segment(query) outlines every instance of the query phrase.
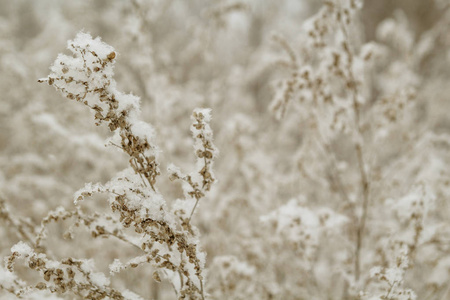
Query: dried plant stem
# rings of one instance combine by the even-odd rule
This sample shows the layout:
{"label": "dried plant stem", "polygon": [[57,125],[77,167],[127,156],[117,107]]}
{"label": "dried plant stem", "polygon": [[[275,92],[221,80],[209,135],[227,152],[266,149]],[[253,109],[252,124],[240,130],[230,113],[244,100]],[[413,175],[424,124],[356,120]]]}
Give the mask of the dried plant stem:
{"label": "dried plant stem", "polygon": [[384,299],[391,299],[391,295],[390,297],[392,291],[396,285],[396,282],[394,282],[390,287],[390,288],[387,292],[386,297],[385,295]]}
{"label": "dried plant stem", "polygon": [[204,282],[200,281],[200,289],[201,293],[200,295],[202,300],[205,300],[204,294],[204,290],[203,283]]}
{"label": "dried plant stem", "polygon": [[362,191],[363,193],[362,214],[361,219],[359,225],[357,229],[357,236],[355,258],[355,278],[357,282],[359,280],[360,272],[360,256],[362,245],[364,232],[368,213],[369,195],[369,183],[366,172],[364,168],[363,152],[360,145],[356,145],[356,149],[358,158],[358,162],[361,176]]}
{"label": "dried plant stem", "polygon": [[[331,178],[336,184],[339,190],[339,194],[342,200],[346,203],[350,205],[351,205],[351,202],[346,189],[344,185],[340,175],[338,171],[337,164],[338,164],[335,156],[335,152],[332,147],[330,143],[326,142],[322,135],[320,135],[324,149],[326,153],[326,157],[330,157],[331,175],[330,173]],[[351,217],[355,217],[355,213],[353,208],[352,212],[353,216]]]}
{"label": "dried plant stem", "polygon": [[352,64],[354,57],[354,55],[350,48],[349,37],[346,25],[341,18],[340,22],[343,33],[345,37],[345,40],[342,45],[344,50],[348,56],[347,72],[348,70],[347,86],[352,94],[355,128],[357,136],[357,140],[354,142],[354,146],[357,157],[362,193],[362,214],[359,223],[357,227],[354,267],[355,280],[358,281],[360,277],[360,259],[365,227],[368,214],[368,209],[370,197],[369,193],[370,191],[370,183],[368,179],[367,171],[365,168],[365,164],[362,145],[362,133],[360,113],[360,105],[358,101],[358,94],[357,83],[354,76],[352,68]]}
{"label": "dried plant stem", "polygon": [[196,198],[196,201],[194,206],[192,210],[188,219],[188,224],[189,224],[196,208],[200,199],[201,198]]}
{"label": "dried plant stem", "polygon": [[[4,200],[0,195],[0,219],[4,219],[7,223],[8,224],[16,230],[18,235],[22,240],[26,241],[31,244],[34,244],[34,239],[32,238],[33,230],[33,226],[30,224],[25,220],[20,218],[15,217],[17,218],[12,217],[7,206],[6,205],[6,200]],[[31,233],[29,232],[31,229]]]}
{"label": "dried plant stem", "polygon": [[[320,142],[323,146],[325,154],[325,158],[329,159],[329,163],[331,168],[330,176],[332,181],[334,181],[337,186],[339,190],[339,194],[342,200],[348,205],[352,208],[352,218],[356,219],[356,213],[353,205],[352,205],[346,189],[337,168],[338,163],[335,154],[335,152],[331,144],[324,136],[319,127],[317,129],[318,135]],[[317,93],[315,89],[313,92],[314,103],[319,103]],[[319,125],[320,119],[316,110],[314,113],[315,122]]]}

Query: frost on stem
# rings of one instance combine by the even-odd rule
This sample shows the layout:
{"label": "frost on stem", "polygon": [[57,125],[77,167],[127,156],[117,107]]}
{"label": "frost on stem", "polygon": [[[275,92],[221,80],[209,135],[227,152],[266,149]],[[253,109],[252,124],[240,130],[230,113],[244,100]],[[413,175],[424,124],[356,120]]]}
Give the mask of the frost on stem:
{"label": "frost on stem", "polygon": [[[204,279],[202,274],[205,264],[205,255],[200,248],[198,231],[188,223],[198,201],[211,187],[215,180],[212,169],[212,160],[218,153],[212,142],[212,132],[209,126],[211,117],[209,109],[198,109],[194,111],[192,119],[194,123],[191,129],[194,136],[198,170],[195,174],[184,176],[178,170],[179,178],[187,181],[191,189],[186,192],[189,197],[196,200],[188,219],[179,215],[175,209],[169,210],[164,198],[155,187],[156,178],[159,173],[159,167],[157,161],[158,148],[154,143],[154,131],[152,126],[139,120],[139,98],[134,96],[117,91],[113,73],[113,68],[117,54],[112,47],[102,42],[99,38],[93,39],[89,34],[80,32],[74,40],[68,42],[68,49],[73,53],[72,57],[60,54],[51,68],[52,72],[48,78],[38,80],[53,86],[68,98],[83,103],[93,111],[97,126],[105,122],[114,135],[110,140],[110,144],[121,149],[129,155],[130,167],[119,173],[105,185],[88,183],[74,195],[76,210],[68,211],[62,208],[50,213],[42,222],[41,229],[36,240],[36,245],[41,252],[46,250],[41,244],[46,235],[46,224],[70,218],[75,218],[75,226],[82,225],[92,233],[92,237],[116,238],[140,250],[141,254],[124,263],[117,259],[110,265],[110,276],[129,267],[134,268],[142,264],[150,263],[156,270],[153,274],[153,279],[159,283],[162,276],[170,280],[179,299],[204,299]],[[88,299],[107,297],[113,299],[141,299],[128,290],[120,293],[109,287],[109,278],[102,273],[93,273],[93,265],[88,261],[70,258],[60,261],[50,261],[44,253],[37,254],[31,247],[25,254],[17,250],[26,244],[17,244],[13,250],[8,267],[12,271],[14,261],[18,258],[24,259],[42,274],[45,280],[58,276],[54,284],[41,283],[38,288],[60,293],[70,290],[76,294]],[[96,213],[89,215],[84,213],[79,203],[86,198],[99,193],[109,194],[109,203],[114,215]],[[77,278],[84,278],[86,282],[76,282],[71,275],[81,273]],[[100,295],[86,294],[90,288]],[[71,229],[64,235],[73,239]],[[134,232],[127,229],[132,228]]]}
{"label": "frost on stem", "polygon": [[[355,250],[353,271],[355,280],[359,282],[361,270],[360,264],[370,200],[371,182],[370,178],[371,166],[367,160],[364,140],[368,127],[364,111],[368,86],[364,70],[370,66],[374,48],[371,44],[359,49],[352,31],[361,7],[360,1],[346,0],[344,1],[325,1],[320,11],[305,22],[302,32],[306,44],[302,47],[299,56],[286,41],[279,38],[274,39],[290,57],[290,62],[284,70],[287,76],[279,82],[279,87],[271,104],[271,108],[278,119],[284,118],[286,122],[293,119],[285,115],[288,106],[294,107],[300,115],[294,122],[301,122],[304,139],[313,138],[319,141],[318,147],[323,153],[324,160],[329,166],[330,174],[322,177],[328,177],[330,187],[337,186],[342,199],[346,204],[347,215],[355,222],[354,246]],[[357,189],[361,201],[353,202],[349,196],[349,188],[340,175],[333,145],[338,138],[352,146],[356,159],[351,166],[352,172],[358,173],[358,182],[352,182],[352,188]]]}
{"label": "frost on stem", "polygon": [[183,188],[185,200],[177,201],[175,211],[184,221],[187,225],[191,218],[199,201],[210,189],[212,185],[216,180],[212,169],[213,161],[218,156],[218,151],[213,142],[213,134],[209,125],[211,118],[211,109],[195,109],[191,117],[192,123],[191,130],[194,141],[194,152],[197,158],[196,171],[186,175],[177,167],[173,165],[168,166],[171,180],[179,179],[183,181]]}
{"label": "frost on stem", "polygon": [[273,234],[274,240],[281,238],[286,240],[288,245],[301,257],[302,257],[307,268],[310,269],[314,262],[317,255],[320,244],[320,240],[325,237],[329,238],[341,231],[350,220],[346,217],[341,215],[326,207],[319,207],[313,210],[301,204],[307,200],[302,197],[298,197],[301,199],[293,199],[273,212],[260,218],[263,224],[266,224],[267,228],[271,228],[275,229]]}
{"label": "frost on stem", "polygon": [[39,82],[46,82],[53,86],[69,99],[79,101],[93,110],[97,126],[106,121],[110,130],[116,133],[112,143],[130,156],[130,164],[136,173],[141,176],[144,185],[150,185],[154,191],[156,178],[159,174],[159,167],[157,161],[158,147],[153,143],[154,137],[154,130],[150,125],[138,120],[139,112],[139,98],[130,94],[121,93],[116,88],[113,69],[117,54],[112,47],[102,42],[99,37],[93,39],[88,33],[79,32],[75,39],[68,42],[68,49],[73,53],[72,57],[63,54],[59,55],[51,68],[52,72],[48,78],[40,79]]}
{"label": "frost on stem", "polygon": [[[33,287],[28,287],[28,290],[36,289],[37,290],[48,290],[53,293],[64,293],[69,289],[77,295],[87,299],[102,299],[106,297],[110,299],[131,299],[133,298],[124,297],[121,293],[110,287],[110,281],[102,272],[94,272],[94,265],[92,260],[79,260],[71,258],[56,261],[49,259],[44,253],[37,253],[28,245],[23,242],[20,242],[11,248],[12,255],[6,259],[6,263],[7,269],[12,273],[15,262],[19,259],[23,260],[27,264],[29,268],[39,272],[44,281],[38,283]],[[14,292],[18,297],[28,291],[24,290]],[[10,274],[9,277],[14,278]]]}
{"label": "frost on stem", "polygon": [[380,283],[372,288],[375,290],[371,296],[370,293],[361,293],[359,298],[363,300],[380,299],[416,300],[417,298],[415,292],[410,289],[404,287],[404,277],[409,265],[408,255],[409,255],[407,246],[402,244],[392,246],[393,254],[393,258],[388,267],[373,267],[370,271],[371,278],[377,278]]}

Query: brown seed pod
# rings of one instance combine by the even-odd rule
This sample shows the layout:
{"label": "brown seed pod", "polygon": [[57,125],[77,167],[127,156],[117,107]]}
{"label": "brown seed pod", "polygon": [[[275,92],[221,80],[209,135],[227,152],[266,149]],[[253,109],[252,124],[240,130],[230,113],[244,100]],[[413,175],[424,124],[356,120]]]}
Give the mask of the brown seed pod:
{"label": "brown seed pod", "polygon": [[110,60],[112,60],[116,57],[116,53],[114,52],[110,52],[112,53],[108,54],[107,58]]}

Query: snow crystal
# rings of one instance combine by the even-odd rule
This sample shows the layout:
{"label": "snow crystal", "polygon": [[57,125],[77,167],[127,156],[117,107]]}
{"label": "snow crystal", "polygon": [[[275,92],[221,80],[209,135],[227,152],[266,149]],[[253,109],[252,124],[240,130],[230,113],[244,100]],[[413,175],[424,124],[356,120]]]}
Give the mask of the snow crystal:
{"label": "snow crystal", "polygon": [[209,123],[211,120],[211,109],[209,108],[196,108],[194,111],[194,113],[198,114],[202,114],[204,122]]}
{"label": "snow crystal", "polygon": [[104,274],[100,272],[94,272],[96,273],[91,273],[90,276],[91,281],[96,285],[100,287],[104,287],[109,285],[110,284],[110,280]]}
{"label": "snow crystal", "polygon": [[140,98],[134,95],[130,94],[126,94],[116,91],[115,95],[119,105],[117,109],[118,112],[127,111],[132,111],[139,112],[140,104]]}
{"label": "snow crystal", "polygon": [[93,194],[93,193],[100,192],[104,191],[105,189],[103,186],[97,183],[95,184],[90,183],[86,183],[84,188],[82,188],[75,192],[74,197],[74,203],[76,204],[80,201],[84,200],[84,198]]}
{"label": "snow crystal", "polygon": [[135,136],[142,140],[146,140],[149,141],[153,140],[155,133],[154,135],[154,130],[152,126],[145,122],[141,121],[136,121],[138,122],[133,122],[131,129],[131,130]]}
{"label": "snow crystal", "polygon": [[189,198],[185,199],[177,199],[172,205],[172,210],[179,213],[179,212],[183,212],[184,213],[180,216],[189,217],[189,215],[193,209],[195,205],[196,202],[197,201],[192,198]]}
{"label": "snow crystal", "polygon": [[103,273],[99,272],[92,272],[95,268],[94,260],[90,259],[88,260],[84,260],[80,267],[84,272],[89,273],[89,276],[92,282],[96,285],[100,287],[104,287],[109,285],[110,284],[110,280]]}
{"label": "snow crystal", "polygon": [[101,38],[99,37],[92,39],[92,37],[89,33],[79,32],[74,40],[68,41],[68,48],[70,49],[72,45],[77,46],[83,49],[88,49],[95,52],[101,59],[107,59],[108,55],[114,52],[114,48],[111,46],[101,41]]}
{"label": "snow crystal", "polygon": [[124,266],[119,259],[114,259],[113,264],[112,262],[109,266],[110,274],[112,275],[114,273],[118,273],[122,270]]}
{"label": "snow crystal", "polygon": [[22,256],[28,256],[33,254],[33,251],[31,247],[27,244],[21,241],[20,241],[11,248],[11,252],[13,253],[17,253]]}

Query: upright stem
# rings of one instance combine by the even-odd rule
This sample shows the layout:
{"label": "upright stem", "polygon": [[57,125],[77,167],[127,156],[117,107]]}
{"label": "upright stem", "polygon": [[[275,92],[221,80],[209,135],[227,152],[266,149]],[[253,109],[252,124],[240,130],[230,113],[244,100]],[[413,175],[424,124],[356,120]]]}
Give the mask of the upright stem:
{"label": "upright stem", "polygon": [[355,278],[358,282],[360,275],[360,255],[362,246],[363,238],[367,217],[368,212],[369,196],[369,187],[370,189],[369,183],[366,172],[364,166],[364,162],[363,158],[361,145],[357,144],[356,149],[358,159],[358,163],[360,171],[363,198],[362,209],[362,214],[361,219],[359,225],[357,229],[357,236],[355,258]]}
{"label": "upright stem", "polygon": [[197,198],[196,196],[196,201],[194,206],[192,210],[188,219],[188,224],[189,224],[196,208],[200,199],[201,198]]}
{"label": "upright stem", "polygon": [[358,101],[358,94],[357,83],[354,76],[352,66],[353,58],[353,54],[350,48],[349,41],[349,36],[343,21],[341,19],[341,26],[345,39],[343,46],[344,50],[348,56],[348,70],[347,87],[351,90],[354,114],[355,129],[358,136],[356,141],[354,142],[354,146],[357,157],[358,165],[360,176],[362,195],[362,213],[360,221],[357,228],[356,237],[355,258],[354,267],[355,281],[358,281],[360,277],[360,259],[366,222],[368,214],[368,209],[370,197],[370,184],[365,166],[362,144],[362,131],[360,117],[360,105]]}

